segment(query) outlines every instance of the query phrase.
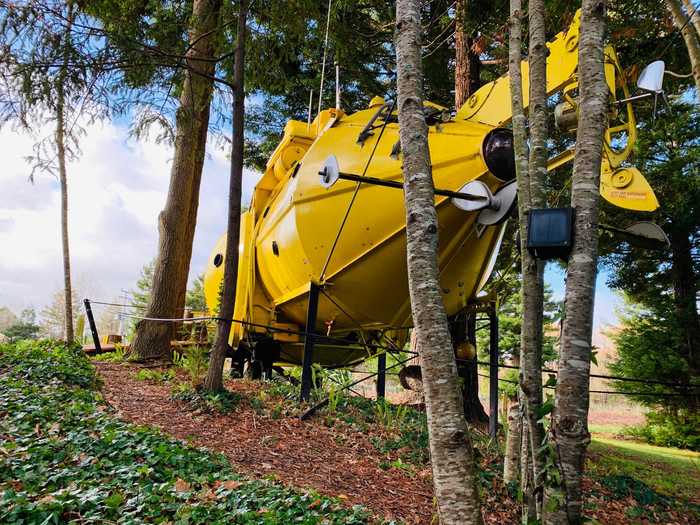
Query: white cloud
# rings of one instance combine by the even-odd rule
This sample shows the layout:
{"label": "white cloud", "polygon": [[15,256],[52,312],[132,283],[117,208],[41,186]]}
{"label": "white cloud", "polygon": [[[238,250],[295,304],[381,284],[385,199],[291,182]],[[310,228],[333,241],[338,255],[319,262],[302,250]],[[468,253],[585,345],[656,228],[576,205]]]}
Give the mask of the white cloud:
{"label": "white cloud", "polygon": [[[164,204],[168,188],[172,155],[171,147],[150,142],[138,142],[129,138],[125,127],[112,124],[97,124],[89,127],[81,142],[82,156],[68,165],[69,207],[69,232],[73,275],[81,293],[100,294],[100,298],[110,299],[119,295],[122,288],[133,289],[141,268],[157,254],[157,217]],[[30,305],[40,309],[50,301],[53,293],[63,285],[60,227],[60,195],[57,180],[48,174],[37,174],[34,185],[26,182],[31,169],[23,159],[32,152],[32,140],[27,136],[5,128],[0,133],[0,156],[2,163],[0,170],[0,305],[7,305],[16,312]],[[225,230],[229,171],[227,155],[210,144],[205,164],[200,193],[200,202],[190,275],[194,276],[202,272],[214,242]],[[248,199],[257,178],[255,172],[244,173],[244,199]]]}

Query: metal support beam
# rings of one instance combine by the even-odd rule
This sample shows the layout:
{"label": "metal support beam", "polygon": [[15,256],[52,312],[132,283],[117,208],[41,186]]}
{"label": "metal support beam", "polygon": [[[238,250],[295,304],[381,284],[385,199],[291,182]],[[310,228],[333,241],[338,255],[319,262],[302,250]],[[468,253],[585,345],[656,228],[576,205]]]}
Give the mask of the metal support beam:
{"label": "metal support beam", "polygon": [[377,356],[378,360],[377,369],[376,395],[377,399],[384,398],[385,396],[386,370],[386,353],[382,352]]}
{"label": "metal support beam", "polygon": [[85,312],[87,317],[91,332],[93,341],[95,348],[95,352],[99,354],[102,350],[96,325],[90,303],[89,299],[84,299]]}
{"label": "metal support beam", "polygon": [[499,331],[498,318],[495,303],[489,311],[490,338],[489,347],[489,432],[491,438],[495,439],[497,435],[498,425],[498,375],[499,347],[498,348]]}
{"label": "metal support beam", "polygon": [[[339,179],[380,186],[388,187],[403,190],[403,182],[390,180],[386,180],[368,176],[364,176],[342,172],[337,175]],[[470,201],[484,202],[488,203],[488,198],[483,196],[464,193],[450,190],[435,188],[433,194]],[[324,175],[323,170],[319,174]]]}
{"label": "metal support beam", "polygon": [[310,283],[306,326],[304,340],[304,347],[300,396],[300,401],[309,401],[312,383],[312,373],[313,353],[315,336],[314,332],[317,318],[318,302],[320,287],[317,283]]}

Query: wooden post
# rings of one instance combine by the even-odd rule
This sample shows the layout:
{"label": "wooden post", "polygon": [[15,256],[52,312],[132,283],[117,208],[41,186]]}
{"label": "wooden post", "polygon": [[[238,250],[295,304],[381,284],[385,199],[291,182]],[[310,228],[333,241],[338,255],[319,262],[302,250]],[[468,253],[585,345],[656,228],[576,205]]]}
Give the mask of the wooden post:
{"label": "wooden post", "polygon": [[94,317],[91,309],[91,305],[89,299],[84,299],[84,303],[86,314],[90,328],[94,345],[95,347],[95,352],[98,354],[102,352],[101,346]]}
{"label": "wooden post", "polygon": [[376,391],[376,395],[377,399],[384,398],[385,396],[386,369],[386,353],[383,352],[378,355],[377,374]]}
{"label": "wooden post", "polygon": [[300,401],[309,401],[312,383],[312,370],[314,341],[315,337],[314,333],[317,315],[318,301],[320,286],[312,282],[310,285],[307,312],[307,318],[304,341],[304,347],[301,384],[300,397]]}
{"label": "wooden post", "polygon": [[489,310],[489,325],[490,331],[489,354],[489,405],[490,409],[489,414],[489,434],[492,439],[497,438],[498,422],[498,367],[499,353],[498,342],[499,334],[498,317],[495,304]]}

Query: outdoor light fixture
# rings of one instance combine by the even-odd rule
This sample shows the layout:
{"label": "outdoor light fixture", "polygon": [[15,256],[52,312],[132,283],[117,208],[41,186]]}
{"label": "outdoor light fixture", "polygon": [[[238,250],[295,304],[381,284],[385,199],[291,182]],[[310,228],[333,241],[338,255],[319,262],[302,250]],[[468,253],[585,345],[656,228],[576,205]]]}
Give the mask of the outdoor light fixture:
{"label": "outdoor light fixture", "polygon": [[531,209],[528,216],[528,228],[527,249],[535,258],[544,260],[560,258],[566,260],[571,251],[573,243],[573,228],[574,208],[561,208]]}

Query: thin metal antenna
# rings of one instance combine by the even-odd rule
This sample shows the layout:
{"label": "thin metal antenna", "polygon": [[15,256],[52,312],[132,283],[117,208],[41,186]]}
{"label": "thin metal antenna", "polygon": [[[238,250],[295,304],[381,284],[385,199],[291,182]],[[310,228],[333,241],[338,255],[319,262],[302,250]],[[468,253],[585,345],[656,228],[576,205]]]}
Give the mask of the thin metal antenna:
{"label": "thin metal antenna", "polygon": [[[328,45],[330,19],[332,0],[329,0],[328,4],[327,19],[325,34],[324,49],[323,53],[322,68],[320,83],[319,95],[318,110],[318,114],[320,115],[322,104],[323,88]],[[320,118],[317,127],[320,128]],[[319,131],[317,128],[317,135]]]}
{"label": "thin metal antenna", "polygon": [[307,131],[308,133],[310,127],[311,121],[312,110],[313,98],[313,90],[310,90],[309,104],[308,108],[307,125]]}
{"label": "thin metal antenna", "polygon": [[336,95],[335,108],[340,109],[341,92],[340,83],[340,70],[338,62],[336,60],[335,64],[336,82],[335,80],[336,88]]}

